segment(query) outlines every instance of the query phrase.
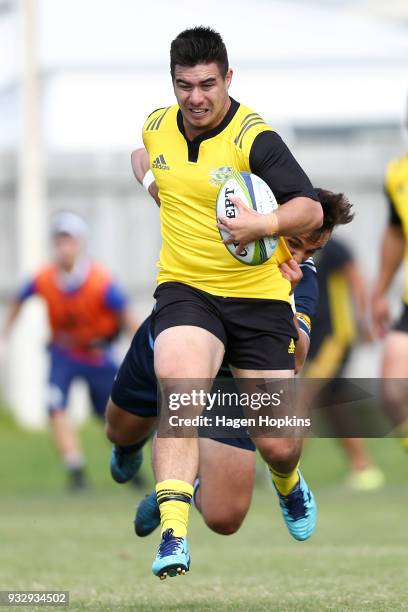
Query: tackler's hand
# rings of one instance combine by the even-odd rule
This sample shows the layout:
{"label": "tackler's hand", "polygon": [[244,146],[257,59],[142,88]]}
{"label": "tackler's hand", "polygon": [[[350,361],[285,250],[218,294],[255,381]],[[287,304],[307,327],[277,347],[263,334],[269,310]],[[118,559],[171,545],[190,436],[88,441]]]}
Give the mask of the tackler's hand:
{"label": "tackler's hand", "polygon": [[295,288],[301,280],[303,276],[303,273],[298,263],[293,259],[291,259],[285,262],[284,262],[279,266],[282,276],[286,279],[291,283],[292,289],[292,294]]}

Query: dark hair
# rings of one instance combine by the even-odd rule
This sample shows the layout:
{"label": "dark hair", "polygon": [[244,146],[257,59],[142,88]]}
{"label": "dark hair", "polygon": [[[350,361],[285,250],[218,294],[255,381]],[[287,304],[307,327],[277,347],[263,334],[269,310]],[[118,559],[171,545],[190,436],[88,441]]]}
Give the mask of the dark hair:
{"label": "dark hair", "polygon": [[219,33],[208,27],[201,26],[193,28],[182,31],[172,42],[170,50],[170,66],[172,79],[174,80],[175,67],[176,65],[192,67],[200,63],[209,63],[216,62],[224,79],[229,67],[227,51],[222,38]]}
{"label": "dark hair", "polygon": [[320,188],[315,188],[315,191],[322,206],[323,212],[323,222],[321,227],[317,230],[315,232],[320,234],[323,231],[332,231],[335,226],[348,224],[353,220],[354,214],[352,211],[353,206],[345,195],[341,193],[336,193]]}

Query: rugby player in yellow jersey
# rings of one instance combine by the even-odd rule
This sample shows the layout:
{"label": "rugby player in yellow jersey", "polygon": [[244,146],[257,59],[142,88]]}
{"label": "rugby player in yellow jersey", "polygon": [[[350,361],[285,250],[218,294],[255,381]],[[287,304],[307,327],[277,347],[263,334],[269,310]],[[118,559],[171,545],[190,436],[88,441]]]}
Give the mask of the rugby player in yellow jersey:
{"label": "rugby player in yellow jersey", "polygon": [[[395,426],[399,426],[399,434],[405,436],[401,439],[404,446],[408,451],[408,430],[407,423],[408,415],[406,405],[406,385],[400,381],[395,381],[391,379],[408,379],[408,270],[407,266],[408,258],[408,153],[399,159],[391,161],[387,169],[385,181],[385,192],[389,206],[389,217],[387,226],[383,234],[379,270],[373,292],[372,301],[372,315],[374,330],[377,337],[385,337],[385,343],[381,369],[381,377],[388,380],[384,385],[386,403]],[[405,286],[403,300],[403,310],[400,319],[391,328],[391,314],[386,295],[397,271],[404,260],[405,266]]]}
{"label": "rugby player in yellow jersey", "polygon": [[[296,235],[314,230],[322,224],[322,208],[307,177],[280,138],[257,113],[229,97],[228,92],[232,77],[225,46],[219,34],[208,28],[199,27],[181,32],[170,45],[171,72],[177,104],[152,112],[144,125],[143,138],[159,193],[162,240],[153,324],[155,345],[154,358],[156,375],[165,398],[171,381],[171,392],[193,392],[197,379],[207,380],[207,391],[225,356],[235,376],[241,379],[262,378],[291,379],[294,374],[294,341],[297,337],[290,305],[290,282],[282,277],[278,265],[289,257],[284,242],[280,241],[273,257],[262,265],[251,267],[243,265],[230,255],[220,239],[215,219],[215,202],[219,181],[230,169],[254,172],[268,183],[281,206],[277,212],[267,215],[245,210],[228,230],[241,246],[265,235]],[[153,462],[157,484],[156,491],[161,516],[162,538],[152,569],[155,575],[176,575],[188,570],[190,559],[186,537],[189,510],[198,463],[198,439],[158,436],[154,449]],[[314,498],[298,469],[301,441],[297,439],[281,439],[278,444],[270,438],[258,438],[254,441],[271,470],[287,526],[296,539],[305,540],[314,532],[316,515]],[[187,406],[188,417],[194,415],[193,406]]]}
{"label": "rugby player in yellow jersey", "polygon": [[[153,346],[149,335],[150,321],[149,316],[137,333],[118,373],[107,408],[107,437],[115,443],[112,453],[111,470],[113,478],[118,482],[125,482],[133,478],[138,467],[141,447],[147,434],[154,426],[153,422],[157,414],[157,391],[153,365]],[[198,478],[194,487],[194,501],[208,527],[218,533],[226,535],[236,532],[244,519],[250,504],[253,490],[255,458],[253,451],[255,447],[252,441],[246,437],[235,437],[242,434],[235,433],[234,437],[217,438],[199,438],[199,465]],[[324,220],[321,228],[309,234],[286,239],[292,259],[280,265],[281,273],[291,282],[294,292],[296,312],[295,322],[299,327],[299,339],[296,344],[295,359],[297,372],[301,369],[309,348],[310,320],[314,314],[318,297],[315,268],[311,256],[325,245],[335,226],[348,223],[352,220],[351,205],[343,194],[334,194],[326,190],[315,189],[323,208]],[[135,520],[135,530],[138,536],[148,536],[160,523],[160,514],[154,490],[143,499],[138,507]],[[149,164],[149,160],[145,148],[132,152],[132,166],[137,179],[160,206],[157,189]],[[228,368],[222,368],[220,375],[224,377],[229,375]],[[239,406],[236,406],[236,416],[240,416]]]}

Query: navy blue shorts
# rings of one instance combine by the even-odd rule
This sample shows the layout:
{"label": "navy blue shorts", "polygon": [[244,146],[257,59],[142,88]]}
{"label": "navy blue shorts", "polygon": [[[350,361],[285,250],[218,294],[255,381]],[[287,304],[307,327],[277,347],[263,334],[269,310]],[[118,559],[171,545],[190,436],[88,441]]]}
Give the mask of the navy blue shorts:
{"label": "navy blue shorts", "polygon": [[141,325],[133,338],[129,349],[117,373],[111,392],[111,400],[122,409],[132,414],[146,418],[157,416],[157,387],[154,369],[153,342],[150,332],[150,316]]}
{"label": "navy blue shorts", "polygon": [[[157,398],[157,386],[154,368],[153,341],[151,333],[151,317],[147,317],[134,336],[130,347],[120,367],[114,382],[111,394],[112,401],[120,408],[134,415],[144,417],[156,417],[158,413]],[[248,436],[240,438],[215,438],[215,440],[225,444],[254,451],[256,447]],[[225,377],[225,370],[221,373]]]}
{"label": "navy blue shorts", "polygon": [[117,370],[117,366],[110,357],[106,356],[101,363],[96,363],[86,362],[73,357],[52,345],[49,350],[51,360],[48,387],[48,410],[51,413],[57,410],[63,410],[67,407],[69,390],[74,379],[80,379],[85,381],[88,387],[90,397],[93,409],[95,413],[98,417],[103,418],[105,413],[105,409],[115,375]]}

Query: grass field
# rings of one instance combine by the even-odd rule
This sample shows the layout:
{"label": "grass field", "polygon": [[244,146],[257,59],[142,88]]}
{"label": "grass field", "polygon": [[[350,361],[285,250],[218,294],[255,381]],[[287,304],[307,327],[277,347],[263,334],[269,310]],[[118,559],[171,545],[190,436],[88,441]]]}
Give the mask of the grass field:
{"label": "grass field", "polygon": [[[261,474],[251,511],[239,533],[229,537],[217,536],[204,527],[196,510],[191,515],[190,542],[192,550],[192,570],[187,576],[161,582],[149,572],[158,539],[156,534],[141,540],[133,535],[132,522],[134,505],[143,493],[111,483],[108,473],[109,448],[96,424],[87,425],[82,432],[93,483],[92,492],[77,497],[64,493],[64,476],[46,434],[21,432],[10,420],[0,414],[0,472],[1,492],[0,515],[0,589],[70,590],[70,610],[239,610],[315,611],[322,610],[408,610],[408,457],[394,440],[370,441],[371,450],[388,477],[388,485],[380,492],[368,494],[350,493],[343,484],[345,469],[342,456],[334,442],[327,440],[312,440],[305,454],[303,468],[313,486],[319,504],[319,525],[316,535],[307,543],[297,543],[290,539],[282,522],[275,497]],[[144,475],[150,477],[147,460]]]}

